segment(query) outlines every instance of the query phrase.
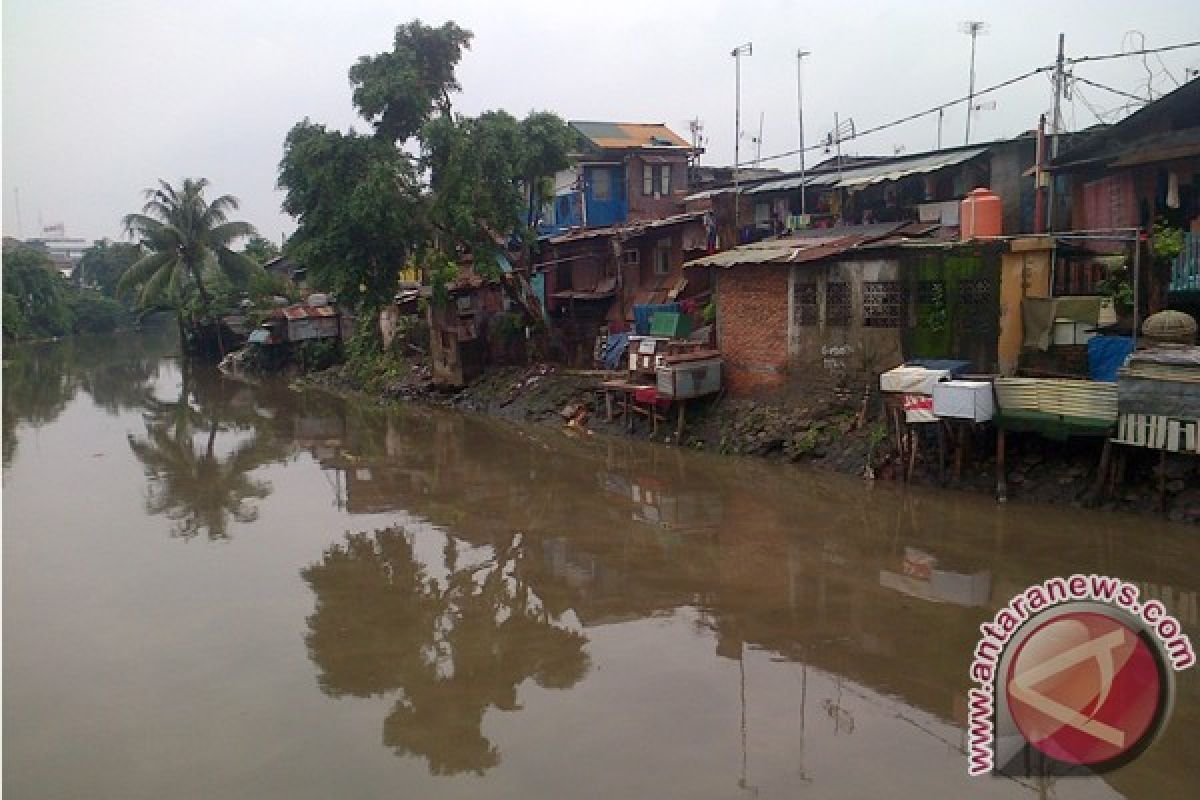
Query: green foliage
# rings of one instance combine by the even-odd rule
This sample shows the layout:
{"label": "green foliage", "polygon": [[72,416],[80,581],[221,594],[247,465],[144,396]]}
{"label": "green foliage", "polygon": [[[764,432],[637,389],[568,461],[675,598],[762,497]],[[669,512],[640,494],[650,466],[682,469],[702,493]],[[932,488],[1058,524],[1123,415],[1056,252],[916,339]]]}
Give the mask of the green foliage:
{"label": "green foliage", "polygon": [[325,369],[341,361],[341,350],[340,343],[335,339],[312,339],[300,343],[294,348],[293,355],[296,362],[304,372],[309,372]]}
{"label": "green foliage", "polygon": [[918,327],[923,330],[935,334],[939,334],[947,330],[949,319],[945,288],[943,281],[931,281],[929,301],[919,305],[918,312]]}
{"label": "green foliage", "polygon": [[289,254],[308,267],[310,283],[335,294],[339,302],[372,311],[389,302],[394,293],[397,277],[417,240],[422,214],[421,190],[412,158],[387,141],[363,135],[331,131],[306,119],[292,128],[284,141],[284,155],[279,166],[278,186],[286,192],[282,208],[297,219],[298,229],[289,242]]}
{"label": "green foliage", "polygon": [[1155,263],[1162,265],[1170,264],[1184,250],[1184,233],[1182,229],[1171,227],[1164,220],[1160,219],[1154,223],[1151,239],[1151,247]]}
{"label": "green foliage", "polygon": [[247,240],[242,252],[246,256],[254,260],[257,264],[262,265],[281,255],[281,250],[274,242],[261,236],[255,235]]}
{"label": "green foliage", "polygon": [[127,215],[123,221],[126,231],[140,241],[148,253],[125,271],[118,282],[118,292],[136,291],[139,306],[143,308],[160,307],[183,308],[189,290],[195,289],[198,307],[206,317],[212,313],[211,298],[205,285],[219,272],[239,287],[261,269],[252,259],[231,249],[232,243],[257,233],[249,223],[228,220],[228,212],[238,209],[238,201],[230,195],[221,195],[210,202],[203,196],[209,182],[205,179],[185,179],[179,189],[160,179],[159,186],[145,190],[146,203],[140,213]]}
{"label": "green foliage", "polygon": [[702,321],[704,325],[711,325],[716,321],[717,309],[715,298],[705,305],[702,311]]}
{"label": "green foliage", "polygon": [[72,332],[71,289],[67,280],[56,270],[46,253],[7,238],[3,247],[3,331],[5,336],[12,338],[61,336]]}
{"label": "green foliage", "polygon": [[[447,286],[468,259],[487,278],[499,273],[495,255],[512,243],[532,243],[531,223],[546,179],[565,166],[572,139],[567,125],[552,113],[534,112],[521,121],[502,111],[487,112],[475,118],[452,114],[449,95],[460,88],[454,71],[472,36],[451,22],[434,29],[417,21],[397,27],[392,51],[362,58],[350,71],[354,105],[375,130],[373,136],[333,131],[305,118],[286,137],[277,185],[286,192],[283,209],[298,219],[298,229],[287,251],[309,267],[309,279],[317,287],[334,293],[340,301],[372,314],[391,300],[401,267],[416,262],[434,289],[434,302],[444,302]],[[419,161],[396,145],[418,136]]]}
{"label": "green foliage", "polygon": [[350,82],[354,88],[352,99],[361,116],[372,124],[379,138],[391,143],[407,141],[424,126],[435,112],[447,115],[450,110],[449,93],[461,90],[454,72],[464,52],[469,46],[473,34],[450,22],[433,29],[416,20],[396,28],[392,51],[363,57],[349,70]]}
{"label": "green foliage", "polygon": [[1126,266],[1108,267],[1104,278],[1096,283],[1096,288],[1099,293],[1112,299],[1114,309],[1119,315],[1129,312],[1134,307],[1134,294],[1131,279],[1131,270]]}
{"label": "green foliage", "polygon": [[77,333],[100,333],[113,331],[128,321],[128,315],[124,306],[112,298],[104,296],[96,291],[84,289],[73,293],[71,308],[73,316],[73,331]]}
{"label": "green foliage", "polygon": [[72,276],[73,281],[78,285],[97,289],[107,297],[116,297],[118,282],[125,271],[145,255],[140,245],[120,242],[113,242],[105,238],[85,251]]}

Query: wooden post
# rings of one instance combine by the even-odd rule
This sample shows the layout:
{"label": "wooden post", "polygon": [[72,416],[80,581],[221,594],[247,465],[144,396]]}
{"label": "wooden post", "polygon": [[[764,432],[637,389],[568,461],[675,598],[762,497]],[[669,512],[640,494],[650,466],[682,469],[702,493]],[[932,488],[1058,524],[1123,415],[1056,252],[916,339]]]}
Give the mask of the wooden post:
{"label": "wooden post", "polygon": [[939,419],[936,423],[937,429],[938,456],[939,466],[939,483],[945,484],[945,446],[944,425],[943,421]]}
{"label": "wooden post", "polygon": [[906,481],[911,482],[915,466],[915,462],[919,445],[918,429],[916,425],[907,425],[909,431],[908,435],[909,439],[909,460]]}
{"label": "wooden post", "polygon": [[1111,458],[1112,442],[1110,438],[1106,438],[1104,444],[1102,451],[1096,479],[1093,490],[1089,499],[1089,504],[1095,504],[1104,498],[1104,487],[1110,467]]}
{"label": "wooden post", "polygon": [[964,456],[969,440],[969,436],[972,423],[964,420],[957,425],[956,436],[954,475],[955,482],[961,481]]}
{"label": "wooden post", "polygon": [[676,433],[676,443],[681,442],[685,421],[686,400],[679,400],[678,419]]}
{"label": "wooden post", "polygon": [[1159,474],[1158,500],[1159,512],[1166,512],[1166,472],[1167,450],[1162,448],[1160,457]]}
{"label": "wooden post", "polygon": [[608,388],[604,389],[605,403],[607,422],[611,423],[614,417],[612,397],[612,390]]}
{"label": "wooden post", "polygon": [[996,452],[996,489],[998,502],[1005,503],[1007,500],[1007,488],[1005,470],[1005,430],[1001,427],[997,427]]}

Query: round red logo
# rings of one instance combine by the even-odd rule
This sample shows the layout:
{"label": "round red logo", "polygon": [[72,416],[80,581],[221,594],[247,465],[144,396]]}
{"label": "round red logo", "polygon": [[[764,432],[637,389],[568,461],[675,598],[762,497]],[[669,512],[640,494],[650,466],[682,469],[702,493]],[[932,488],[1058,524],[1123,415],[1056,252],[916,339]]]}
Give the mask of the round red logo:
{"label": "round red logo", "polygon": [[1158,657],[1143,637],[1116,618],[1094,611],[1078,611],[1061,614],[1039,626],[1021,644],[1010,662],[1005,688],[1013,721],[1028,742],[1043,753],[1064,763],[1092,766],[1117,759],[1138,749],[1155,731],[1164,697],[1164,679]]}

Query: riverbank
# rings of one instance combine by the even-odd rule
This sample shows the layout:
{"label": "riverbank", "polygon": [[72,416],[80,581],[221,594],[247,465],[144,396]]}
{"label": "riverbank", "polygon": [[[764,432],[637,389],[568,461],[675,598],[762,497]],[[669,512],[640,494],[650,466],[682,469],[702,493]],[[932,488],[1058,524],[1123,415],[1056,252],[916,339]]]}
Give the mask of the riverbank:
{"label": "riverbank", "polygon": [[[783,393],[752,398],[721,396],[689,405],[683,436],[676,442],[674,415],[659,424],[655,436],[646,417],[635,417],[631,431],[623,416],[607,421],[603,401],[595,390],[607,373],[564,369],[549,364],[492,368],[464,389],[446,392],[432,386],[427,364],[393,358],[385,369],[366,372],[344,364],[297,378],[296,384],[364,398],[376,403],[420,402],[474,412],[512,421],[567,428],[583,435],[608,435],[652,439],[658,444],[797,463],[877,480],[903,480],[905,470],[883,423],[880,397],[836,390],[800,396]],[[1123,481],[1110,496],[1096,504],[1091,503],[1101,447],[1096,440],[1049,441],[1030,434],[1008,435],[1008,500],[1014,501],[1162,515],[1171,520],[1200,524],[1200,461],[1177,455],[1166,461],[1166,510],[1159,510],[1159,454],[1151,450],[1129,450]],[[932,426],[922,426],[922,441],[912,471],[912,483],[992,494],[995,490],[995,438],[990,428],[977,429],[968,441],[960,477],[952,477],[952,458],[941,469]]]}

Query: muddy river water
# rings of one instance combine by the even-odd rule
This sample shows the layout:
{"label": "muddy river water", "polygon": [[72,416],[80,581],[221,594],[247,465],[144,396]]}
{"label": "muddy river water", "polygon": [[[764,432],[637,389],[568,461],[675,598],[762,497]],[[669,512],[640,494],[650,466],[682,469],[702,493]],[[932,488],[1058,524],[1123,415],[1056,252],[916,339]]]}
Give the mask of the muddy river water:
{"label": "muddy river water", "polygon": [[1027,585],[1061,573],[1094,572],[1126,577],[1166,603],[1199,642],[1200,531],[1147,518],[994,503],[985,497],[867,485],[856,479],[597,437],[586,439],[420,407],[387,412],[278,384],[250,385],[179,365],[169,334],[145,334],[5,348],[3,382],[3,788],[8,798],[346,798],[1200,797],[1200,669],[1179,674],[1174,712],[1162,737],[1140,758],[1099,778],[970,779],[963,754],[969,660],[982,622]]}

